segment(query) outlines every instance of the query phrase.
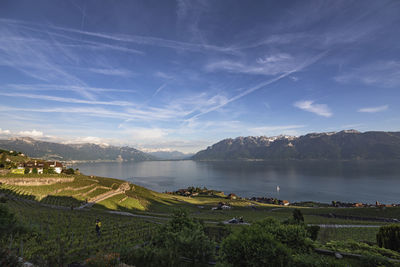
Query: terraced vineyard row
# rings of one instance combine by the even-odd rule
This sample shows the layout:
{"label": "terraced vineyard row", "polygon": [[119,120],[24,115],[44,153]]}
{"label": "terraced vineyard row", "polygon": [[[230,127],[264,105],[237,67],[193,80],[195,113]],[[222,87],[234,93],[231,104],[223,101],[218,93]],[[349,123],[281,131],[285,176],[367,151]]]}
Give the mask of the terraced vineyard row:
{"label": "terraced vineyard row", "polygon": [[[16,215],[19,219],[29,230],[30,234],[22,235],[10,238],[7,245],[15,250],[26,259],[39,264],[41,266],[56,266],[77,261],[81,261],[100,252],[104,253],[117,252],[134,246],[140,244],[149,239],[155,230],[156,224],[139,218],[134,218],[96,211],[74,211],[58,209],[52,209],[28,202],[9,200],[6,204]],[[100,238],[95,231],[95,222],[98,217],[102,223],[102,228]]]}

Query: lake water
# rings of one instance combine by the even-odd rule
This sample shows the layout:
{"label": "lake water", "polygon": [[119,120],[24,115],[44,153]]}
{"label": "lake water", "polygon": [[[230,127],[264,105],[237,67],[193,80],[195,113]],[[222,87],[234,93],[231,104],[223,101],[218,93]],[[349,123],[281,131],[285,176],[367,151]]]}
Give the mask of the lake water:
{"label": "lake water", "polygon": [[[245,162],[197,162],[188,160],[186,161],[153,161],[122,163],[93,163],[75,164],[73,168],[79,168],[83,174],[119,178],[148,188],[160,192],[171,191],[190,186],[206,187],[212,189],[220,190],[226,193],[234,193],[243,197],[262,196],[275,197],[292,201],[309,201],[329,202],[336,200],[350,202],[360,202],[373,203],[377,201],[385,203],[400,203],[400,162],[279,162],[263,162],[259,161]],[[280,186],[280,193],[275,189]]]}

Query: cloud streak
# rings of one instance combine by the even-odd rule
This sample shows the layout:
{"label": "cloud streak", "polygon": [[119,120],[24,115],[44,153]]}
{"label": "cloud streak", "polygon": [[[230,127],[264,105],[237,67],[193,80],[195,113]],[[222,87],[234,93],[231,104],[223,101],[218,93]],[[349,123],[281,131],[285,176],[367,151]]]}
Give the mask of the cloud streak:
{"label": "cloud streak", "polygon": [[51,101],[67,103],[83,104],[94,105],[102,105],[123,106],[132,106],[133,104],[129,102],[123,101],[96,101],[77,99],[72,98],[60,97],[45,95],[32,94],[12,93],[1,93],[0,91],[0,95],[5,96],[12,97],[36,99]]}
{"label": "cloud streak", "polygon": [[362,108],[358,110],[358,112],[367,113],[375,113],[384,111],[388,110],[389,105],[382,105],[384,106],[370,107]]}
{"label": "cloud streak", "polygon": [[331,117],[333,114],[330,110],[328,106],[325,104],[315,104],[314,101],[309,100],[306,100],[302,101],[298,101],[293,104],[296,107],[303,110],[316,114],[320,116],[327,117]]}
{"label": "cloud streak", "polygon": [[324,51],[326,52],[321,53],[318,55],[308,59],[301,64],[295,66],[291,69],[286,70],[284,73],[276,77],[261,83],[248,89],[237,95],[228,99],[221,103],[192,117],[192,118],[189,119],[194,119],[213,111],[217,110],[228,104],[244,97],[254,92],[274,83],[294,73],[302,70],[318,61],[321,58],[329,51]]}

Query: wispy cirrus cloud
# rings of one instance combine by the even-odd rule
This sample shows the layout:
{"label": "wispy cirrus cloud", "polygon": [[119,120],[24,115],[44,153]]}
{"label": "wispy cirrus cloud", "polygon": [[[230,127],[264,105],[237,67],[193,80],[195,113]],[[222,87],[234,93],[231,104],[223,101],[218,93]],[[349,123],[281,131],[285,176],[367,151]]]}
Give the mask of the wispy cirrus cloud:
{"label": "wispy cirrus cloud", "polygon": [[234,73],[254,74],[261,75],[277,75],[285,72],[290,71],[296,68],[300,65],[307,59],[303,56],[299,56],[295,57],[287,53],[279,53],[275,54],[270,54],[263,57],[259,57],[253,62],[249,64],[238,61],[228,60],[217,61],[209,64],[205,67],[207,71],[224,71]]}
{"label": "wispy cirrus cloud", "polygon": [[38,99],[43,100],[59,102],[68,103],[82,104],[95,105],[101,105],[122,106],[132,106],[133,104],[129,102],[123,101],[103,101],[87,100],[71,98],[61,97],[46,95],[33,94],[13,93],[4,93],[0,92],[0,95],[4,96],[22,98]]}
{"label": "wispy cirrus cloud", "polygon": [[339,75],[334,78],[337,82],[342,83],[350,83],[355,82],[362,83],[366,85],[376,86],[380,87],[393,88],[400,86],[400,61],[377,61],[379,62],[370,63],[343,74]]}
{"label": "wispy cirrus cloud", "polygon": [[328,105],[324,104],[317,104],[313,102],[315,101],[309,100],[305,100],[303,101],[298,101],[293,104],[296,107],[303,110],[316,114],[320,116],[327,117],[331,117],[333,114],[329,108]]}
{"label": "wispy cirrus cloud", "polygon": [[198,117],[213,111],[217,110],[226,105],[250,94],[282,79],[287,77],[292,74],[296,72],[301,71],[316,62],[324,56],[325,56],[328,51],[325,51],[315,56],[311,57],[296,65],[291,66],[291,68],[286,69],[282,74],[273,78],[258,84],[228,99],[223,102],[208,109],[198,114],[194,115],[191,119],[194,119]]}
{"label": "wispy cirrus cloud", "polygon": [[131,93],[135,93],[136,91],[132,89],[127,89],[107,88],[103,88],[87,86],[62,85],[56,84],[8,84],[1,87],[5,88],[9,88],[13,90],[30,91],[69,91],[86,90],[90,92],[96,93],[109,92],[118,92]]}
{"label": "wispy cirrus cloud", "polygon": [[361,108],[357,111],[359,112],[366,113],[375,113],[384,111],[388,110],[389,106],[387,105],[383,105],[381,106],[371,107]]}
{"label": "wispy cirrus cloud", "polygon": [[114,69],[94,68],[88,68],[88,71],[95,73],[100,74],[111,76],[130,77],[134,76],[134,73],[131,71],[124,69]]}
{"label": "wispy cirrus cloud", "polygon": [[[196,52],[204,52],[209,51],[222,53],[233,54],[238,53],[230,47],[222,47],[213,45],[185,42],[161,38],[149,36],[120,34],[102,33],[81,30],[70,28],[47,25],[39,25],[45,27],[47,31],[51,31],[72,33],[78,35],[94,37],[99,39],[115,41],[119,42],[132,43],[139,45],[148,45],[167,48],[178,50],[186,50]],[[32,26],[24,21],[18,20],[0,19],[0,21],[9,25],[28,27]]]}

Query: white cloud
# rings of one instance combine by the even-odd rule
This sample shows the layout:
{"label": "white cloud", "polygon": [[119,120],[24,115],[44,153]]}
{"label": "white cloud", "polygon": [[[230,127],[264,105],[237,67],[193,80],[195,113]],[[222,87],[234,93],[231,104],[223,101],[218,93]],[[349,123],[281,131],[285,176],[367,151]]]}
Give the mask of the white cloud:
{"label": "white cloud", "polygon": [[134,141],[153,140],[158,140],[167,136],[168,134],[168,130],[159,128],[128,128],[125,132],[129,134],[132,138]]}
{"label": "white cloud", "polygon": [[326,117],[330,117],[333,115],[329,108],[326,104],[314,104],[314,101],[309,100],[305,100],[303,101],[298,101],[294,103],[294,106],[303,110],[317,114],[317,115]]}
{"label": "white cloud", "polygon": [[26,137],[31,137],[35,138],[44,137],[44,136],[43,132],[35,130],[34,128],[32,131],[20,131],[18,134],[18,135]]}
{"label": "white cloud", "polygon": [[388,109],[388,105],[384,105],[382,106],[372,107],[362,108],[357,111],[359,112],[370,113],[374,113],[384,111]]}
{"label": "white cloud", "polygon": [[11,133],[11,131],[9,130],[2,130],[0,127],[0,135],[10,135]]}
{"label": "white cloud", "polygon": [[88,137],[80,137],[71,139],[62,143],[67,144],[77,144],[88,143],[100,145],[107,146],[109,145],[107,140],[103,138],[91,136],[86,136]]}
{"label": "white cloud", "polygon": [[250,134],[253,135],[275,135],[286,134],[295,135],[298,133],[294,130],[296,129],[303,128],[306,126],[304,125],[279,125],[275,126],[268,126],[254,127],[249,129]]}

